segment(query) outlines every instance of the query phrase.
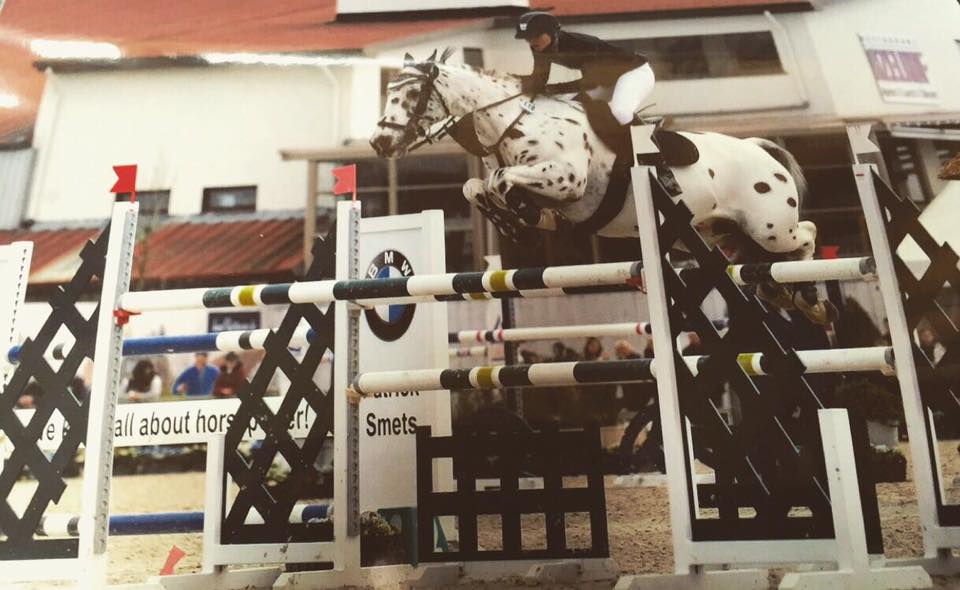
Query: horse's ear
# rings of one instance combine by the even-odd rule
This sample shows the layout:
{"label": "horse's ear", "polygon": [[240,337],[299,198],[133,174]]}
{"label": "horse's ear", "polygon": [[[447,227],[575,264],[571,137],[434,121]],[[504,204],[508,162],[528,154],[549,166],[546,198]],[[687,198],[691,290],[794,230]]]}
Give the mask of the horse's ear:
{"label": "horse's ear", "polygon": [[426,61],[429,62],[435,62],[436,60],[437,54],[437,50],[435,49],[429,57],[428,57]]}
{"label": "horse's ear", "polygon": [[416,63],[413,57],[410,53],[405,53],[403,60],[403,66],[404,68],[412,66]]}
{"label": "horse's ear", "polygon": [[439,63],[445,64],[449,58],[453,55],[455,51],[453,47],[446,47],[442,53],[439,59]]}

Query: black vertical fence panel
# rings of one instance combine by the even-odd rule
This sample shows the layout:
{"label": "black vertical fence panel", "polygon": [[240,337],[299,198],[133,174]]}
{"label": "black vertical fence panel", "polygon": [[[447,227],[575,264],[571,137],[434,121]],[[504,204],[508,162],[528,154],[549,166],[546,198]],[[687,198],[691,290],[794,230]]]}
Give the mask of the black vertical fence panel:
{"label": "black vertical fence panel", "polygon": [[[417,431],[418,515],[419,560],[423,562],[584,558],[609,557],[599,428],[566,431],[510,432],[465,431],[449,436],[431,436],[430,426],[422,426]],[[446,553],[434,546],[434,521],[445,516],[457,516],[459,528],[459,545]],[[582,548],[568,548],[565,526],[571,513],[588,514],[591,525],[590,545]],[[500,516],[501,528],[500,549],[483,550],[478,539],[478,517]],[[545,547],[524,548],[522,534],[524,516],[543,516]],[[435,491],[432,469],[435,459],[452,459],[456,491]],[[498,489],[477,489],[477,478],[499,478]],[[538,478],[544,482],[540,489],[522,489],[521,478]],[[586,486],[564,487],[564,478],[586,479]]]}

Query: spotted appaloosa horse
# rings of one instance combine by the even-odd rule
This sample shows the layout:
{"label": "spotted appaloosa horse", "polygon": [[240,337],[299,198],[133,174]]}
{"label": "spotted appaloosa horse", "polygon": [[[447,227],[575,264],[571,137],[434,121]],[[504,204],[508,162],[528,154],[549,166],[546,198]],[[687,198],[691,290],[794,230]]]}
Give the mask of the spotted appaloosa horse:
{"label": "spotted appaloosa horse", "polygon": [[[583,104],[567,96],[539,96],[532,104],[520,95],[519,81],[511,76],[499,76],[445,63],[448,52],[438,59],[434,56],[417,63],[407,54],[403,67],[388,87],[385,111],[370,142],[381,157],[400,157],[420,144],[450,130],[451,122],[468,120],[473,126],[450,134],[471,151],[485,153],[486,177],[468,179],[463,188],[464,196],[484,212],[501,233],[514,238],[530,227],[545,229],[588,223],[607,195],[617,155],[591,128]],[[799,166],[790,153],[764,138],[740,139],[715,133],[681,133],[699,150],[699,159],[691,165],[670,167],[682,191],[681,197],[694,215],[693,221],[708,244],[720,246],[737,261],[762,255],[768,259],[812,259],[817,229],[812,222],[799,220],[799,207],[805,183]],[[608,237],[632,237],[638,235],[631,183],[625,181],[622,206],[591,232]],[[530,196],[526,203],[513,196],[519,192]]]}

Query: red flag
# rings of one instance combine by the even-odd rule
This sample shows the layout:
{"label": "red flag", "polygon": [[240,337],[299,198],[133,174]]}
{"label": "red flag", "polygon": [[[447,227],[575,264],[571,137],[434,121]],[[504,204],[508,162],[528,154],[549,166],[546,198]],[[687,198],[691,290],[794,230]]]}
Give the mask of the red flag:
{"label": "red flag", "polygon": [[159,575],[163,576],[172,575],[178,562],[185,556],[185,552],[175,545],[173,545],[169,553],[166,561]]}
{"label": "red flag", "polygon": [[114,193],[129,193],[131,202],[135,202],[136,198],[136,185],[137,165],[119,165],[113,167],[117,177],[117,181],[110,190]]}
{"label": "red flag", "polygon": [[341,167],[332,169],[335,179],[335,185],[333,189],[334,195],[340,195],[352,192],[353,200],[356,200],[356,163]]}

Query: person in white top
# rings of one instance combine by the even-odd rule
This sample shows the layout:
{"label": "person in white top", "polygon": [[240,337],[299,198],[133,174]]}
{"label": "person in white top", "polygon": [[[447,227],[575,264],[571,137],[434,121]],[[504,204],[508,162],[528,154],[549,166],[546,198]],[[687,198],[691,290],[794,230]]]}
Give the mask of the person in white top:
{"label": "person in white top", "polygon": [[162,390],[162,382],[151,361],[147,359],[140,359],[133,368],[130,378],[125,380],[122,384],[122,390],[126,393],[126,402],[151,402],[159,400]]}

